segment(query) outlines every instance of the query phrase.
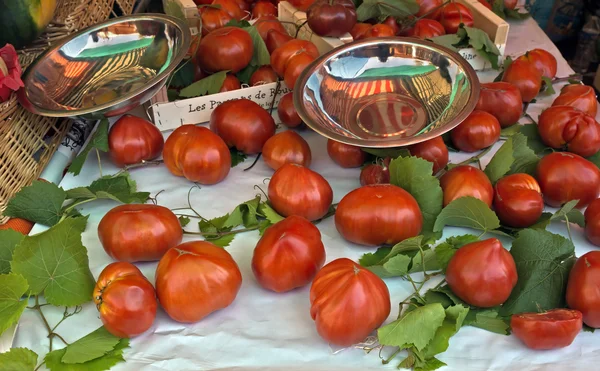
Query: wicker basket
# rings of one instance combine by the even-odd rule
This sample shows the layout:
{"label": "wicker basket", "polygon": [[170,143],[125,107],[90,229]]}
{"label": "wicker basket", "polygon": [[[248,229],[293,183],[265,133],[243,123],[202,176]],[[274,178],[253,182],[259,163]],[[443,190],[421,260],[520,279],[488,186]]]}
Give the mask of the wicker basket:
{"label": "wicker basket", "polygon": [[[59,119],[37,116],[22,108],[17,102],[15,93],[8,101],[0,104],[0,225],[6,223],[9,218],[2,216],[8,201],[16,192],[38,177],[60,144],[69,128],[71,123],[69,119]],[[108,19],[114,13],[113,8],[118,5],[123,14],[130,14],[136,0],[57,0],[57,11],[52,22],[47,28],[45,33],[28,48],[19,51],[19,59],[24,69],[51,44],[76,31]]]}

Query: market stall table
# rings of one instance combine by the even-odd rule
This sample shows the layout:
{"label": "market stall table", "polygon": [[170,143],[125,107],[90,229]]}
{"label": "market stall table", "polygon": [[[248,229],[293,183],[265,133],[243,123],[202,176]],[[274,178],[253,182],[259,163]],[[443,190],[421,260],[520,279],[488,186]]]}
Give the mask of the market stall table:
{"label": "market stall table", "polygon": [[[360,349],[332,349],[318,335],[309,313],[309,286],[282,294],[273,293],[260,287],[253,276],[250,265],[253,249],[260,237],[257,231],[237,235],[227,249],[240,267],[243,278],[242,288],[233,304],[194,324],[181,324],[170,319],[163,310],[159,310],[155,323],[146,333],[133,339],[124,354],[125,362],[117,365],[113,370],[306,370],[315,371],[395,369],[401,357],[387,365],[382,365],[376,351],[369,354]],[[534,370],[595,369],[600,361],[600,348],[597,334],[581,332],[570,347],[552,351],[531,351],[513,336],[502,336],[472,327],[464,327],[451,339],[449,349],[437,357],[448,365],[444,370]],[[191,205],[206,218],[217,217],[229,212],[237,205],[254,197],[258,192],[255,187],[274,174],[261,160],[250,171],[242,171],[255,159],[251,157],[235,168],[223,182],[213,186],[203,186],[191,192]],[[158,197],[159,204],[171,208],[186,207],[188,190],[195,185],[184,178],[174,176],[162,165],[131,170],[131,175],[137,182],[139,190],[150,192],[153,196],[162,191]],[[359,185],[359,169],[343,169],[333,163],[326,153],[326,139],[313,132],[306,130],[300,132],[310,145],[313,156],[311,168],[324,176],[334,189],[334,204]],[[574,73],[557,49],[533,20],[529,19],[521,22],[512,22],[506,51],[507,55],[516,56],[534,48],[543,48],[555,55],[558,61],[558,78]],[[87,247],[91,271],[96,278],[104,267],[112,262],[98,241],[97,226],[102,216],[117,204],[109,201],[97,201],[80,207],[81,214],[89,214],[89,221],[81,241]],[[21,318],[13,347],[28,347],[43,357],[48,351],[47,331],[35,311],[26,310]],[[328,262],[340,257],[348,257],[356,261],[364,253],[374,250],[348,243],[338,235],[332,217],[318,224],[326,250]],[[81,313],[64,322],[57,330],[68,341],[74,341],[102,325],[93,303],[87,303]],[[100,176],[96,157],[90,155],[80,176],[67,175],[59,185],[64,189],[87,185]],[[396,278],[386,280],[392,298],[392,311],[389,322],[398,316],[398,303],[413,292],[409,282]],[[578,257],[594,248],[584,238],[581,228],[573,226],[572,231]],[[550,105],[554,97],[542,97],[527,110],[536,119],[542,110]],[[62,318],[63,308],[44,307],[49,323],[55,323]],[[157,262],[136,264],[153,283]],[[103,175],[118,172],[106,155],[102,155]],[[443,237],[470,233],[464,229],[447,227]],[[482,82],[492,82],[498,71],[478,73]],[[549,227],[549,231],[566,235],[565,225],[556,224]],[[460,162],[471,155],[452,153],[451,162]],[[484,157],[482,163],[486,164],[502,143],[497,143],[492,151]],[[183,242],[198,239],[186,234]],[[32,233],[42,232],[43,227],[36,226]],[[432,279],[425,288],[435,285],[438,281]]]}

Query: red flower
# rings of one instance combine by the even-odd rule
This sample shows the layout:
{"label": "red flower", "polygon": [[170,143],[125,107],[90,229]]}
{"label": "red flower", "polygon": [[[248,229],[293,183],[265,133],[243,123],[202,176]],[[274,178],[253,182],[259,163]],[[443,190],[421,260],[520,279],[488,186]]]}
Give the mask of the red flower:
{"label": "red flower", "polygon": [[15,48],[10,44],[5,44],[7,45],[0,49],[0,103],[7,101],[11,95],[12,91],[16,91],[20,88],[24,86],[21,76],[22,71]]}

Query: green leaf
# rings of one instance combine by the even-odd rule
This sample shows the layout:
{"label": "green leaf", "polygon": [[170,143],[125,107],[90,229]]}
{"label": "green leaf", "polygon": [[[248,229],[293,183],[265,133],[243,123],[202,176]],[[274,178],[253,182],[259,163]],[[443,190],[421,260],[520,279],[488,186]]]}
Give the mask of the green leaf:
{"label": "green leaf", "polygon": [[509,316],[513,314],[525,312],[537,312],[541,310],[547,310],[564,307],[564,302],[566,287],[570,270],[575,261],[575,248],[571,241],[559,235],[537,229],[523,229],[513,242],[511,252],[516,264],[518,276],[518,281],[510,296],[499,311],[502,316]]}
{"label": "green leaf", "polygon": [[60,219],[62,215],[61,207],[66,197],[64,190],[52,183],[42,181],[34,180],[31,185],[21,188],[9,202],[6,209],[3,214],[5,216],[21,218],[35,223],[39,223],[48,226],[55,225]]}
{"label": "green leaf", "polygon": [[64,363],[74,364],[78,363],[84,363],[103,356],[114,349],[121,340],[117,337],[108,332],[105,327],[101,327],[96,330],[74,342],[68,345],[64,354],[60,361]]}
{"label": "green leaf", "polygon": [[25,348],[11,348],[8,352],[0,353],[0,371],[33,371],[36,367],[38,356],[37,354],[29,349]]}
{"label": "green leaf", "polygon": [[164,10],[166,15],[167,14],[176,17],[184,21],[186,21],[185,13],[184,12],[182,8],[176,0],[164,0],[163,3]]}
{"label": "green leaf", "polygon": [[380,247],[373,253],[367,253],[363,254],[359,260],[359,264],[364,267],[375,266],[383,263],[383,261],[391,251],[391,247]]}
{"label": "green leaf", "polygon": [[522,20],[526,19],[530,17],[530,13],[523,13],[516,9],[505,9],[505,13],[508,18],[518,20]]}
{"label": "green leaf", "polygon": [[478,237],[473,235],[468,234],[466,235],[449,237],[446,241],[436,246],[435,249],[436,258],[439,265],[444,273],[450,260],[458,249],[467,244],[478,241],[479,239]]}
{"label": "green leaf", "polygon": [[109,148],[108,144],[108,140],[109,122],[107,119],[102,119],[97,126],[95,131],[92,136],[85,148],[81,150],[77,157],[74,159],[68,169],[68,173],[72,173],[76,176],[79,175],[90,151],[94,149],[104,152],[108,152]]}
{"label": "green leaf", "polygon": [[527,139],[522,133],[516,133],[509,137],[492,158],[490,162],[486,167],[484,171],[493,185],[501,178],[507,175],[518,173],[526,173],[530,175],[535,175],[537,165],[539,159],[534,152],[527,144]]}
{"label": "green leaf", "polygon": [[169,86],[169,88],[173,88],[180,89],[190,85],[194,82],[195,72],[195,68],[193,64],[190,60],[186,60],[180,65],[174,74]]}
{"label": "green leaf", "polygon": [[429,247],[423,249],[423,254],[420,250],[412,259],[412,263],[409,270],[410,274],[419,272],[439,270],[440,266],[437,260],[436,254],[434,250]]}
{"label": "green leaf", "polygon": [[501,136],[504,137],[509,137],[515,134],[520,132],[521,128],[521,124],[520,126],[518,123],[501,129]]}
{"label": "green leaf", "polygon": [[494,82],[498,82],[502,81],[502,80],[504,73],[512,63],[513,59],[509,56],[507,56],[502,63],[502,67],[500,73],[495,77]]}
{"label": "green leaf", "polygon": [[236,73],[236,76],[241,83],[244,84],[250,84],[250,80],[252,76],[260,66],[257,66],[250,64],[240,71]]}
{"label": "green leaf", "polygon": [[82,304],[91,300],[95,281],[90,271],[86,247],[82,246],[81,235],[86,226],[87,218],[83,217],[68,218],[40,234],[28,237],[15,249],[11,266],[13,272],[23,275],[29,284],[31,295],[37,295],[43,292],[48,303],[58,306],[73,306]]}
{"label": "green leaf", "polygon": [[247,155],[246,155],[233,147],[231,149],[230,147],[231,161],[231,166],[232,168],[243,162],[247,159]]}
{"label": "green leaf", "polygon": [[183,227],[187,226],[190,222],[191,221],[189,217],[183,216],[179,216],[178,218],[181,226]]}
{"label": "green leaf", "polygon": [[438,369],[447,365],[447,364],[434,357],[433,358],[425,359],[424,361],[420,361],[420,360],[415,363],[414,370],[417,371],[433,371]]}
{"label": "green leaf", "polygon": [[600,168],[600,151],[595,154],[587,158],[587,160],[593,163],[598,167]]}
{"label": "green leaf", "polygon": [[454,305],[445,309],[446,316],[441,326],[437,330],[435,335],[429,344],[423,350],[423,355],[427,358],[431,358],[436,355],[444,352],[448,349],[450,338],[455,335],[462,326],[465,319],[469,311],[469,308],[461,305]]}
{"label": "green leaf", "polygon": [[[246,28],[251,26],[251,24],[246,20],[242,20],[232,19],[224,25],[226,26],[224,27],[229,27]],[[219,4],[214,4],[217,5]]]}
{"label": "green leaf", "polygon": [[357,19],[361,22],[373,18],[377,18],[381,16],[405,17],[417,13],[419,10],[419,6],[415,0],[364,0],[362,4],[356,9]]}
{"label": "green leaf", "polygon": [[407,369],[412,369],[415,364],[416,360],[417,360],[415,356],[412,352],[409,352],[409,355],[401,361],[398,367],[398,368]]}
{"label": "green leaf", "polygon": [[433,231],[442,231],[445,226],[465,227],[488,232],[501,226],[495,213],[482,201],[473,197],[462,197],[453,201],[444,208],[437,218]]}
{"label": "green leaf", "polygon": [[579,226],[584,227],[585,225],[585,219],[583,215],[579,210],[575,208],[579,200],[572,200],[563,205],[562,207],[553,214],[548,213],[544,213],[538,222],[529,228],[536,229],[546,229],[551,222],[555,221],[559,221],[566,220],[568,217],[569,222],[578,224]]}
{"label": "green leaf", "polygon": [[421,232],[424,236],[425,240],[432,238],[436,239],[438,234],[432,233],[438,231],[433,229],[436,219],[442,210],[443,198],[443,193],[438,178],[432,175],[433,167],[432,163],[417,157],[401,157],[391,161],[389,168],[390,170],[390,183],[402,188],[411,194],[416,200],[420,208],[423,215],[423,227]]}
{"label": "green leaf", "polygon": [[242,225],[247,228],[252,228],[258,225],[257,213],[261,198],[260,196],[257,196],[253,199],[245,202],[239,205],[230,213],[228,218],[224,221],[223,226],[225,228],[234,228]]}
{"label": "green leaf", "polygon": [[230,245],[230,243],[234,240],[235,236],[235,234],[227,234],[217,238],[206,238],[207,241],[212,243],[217,246],[220,247],[224,248]]}
{"label": "green leaf", "polygon": [[183,98],[190,98],[213,94],[215,94],[219,92],[225,80],[228,71],[220,71],[202,79],[197,81],[185,88],[180,91],[179,96]]}
{"label": "green leaf", "polygon": [[85,199],[110,199],[118,202],[127,203],[145,203],[149,196],[149,192],[137,192],[137,187],[136,183],[127,172],[123,172],[116,175],[111,175],[102,177],[94,181],[87,187],[78,187],[73,189],[67,190],[67,198],[74,199],[80,200]]}
{"label": "green leaf", "polygon": [[263,39],[261,38],[256,26],[250,26],[250,27],[242,28],[249,33],[252,39],[253,43],[253,55],[250,64],[256,66],[270,65],[270,55]]}
{"label": "green leaf", "polygon": [[380,158],[384,158],[389,157],[393,159],[400,157],[410,157],[410,153],[409,150],[403,147],[391,148],[370,148],[362,147],[361,149],[365,152]]}
{"label": "green leaf", "polygon": [[413,261],[410,257],[406,255],[399,254],[393,257],[387,261],[383,264],[383,269],[391,276],[404,276],[408,274],[408,270],[409,264]]}
{"label": "green leaf", "polygon": [[464,27],[468,37],[470,45],[483,57],[491,63],[494,69],[499,69],[498,61],[498,57],[500,54],[500,52],[496,45],[492,42],[487,33],[480,29],[471,27]]}
{"label": "green leaf", "polygon": [[383,260],[384,262],[388,260],[397,255],[402,254],[419,251],[423,244],[423,236],[415,236],[417,237],[412,237],[404,240],[394,245],[388,254]]}
{"label": "green leaf", "polygon": [[11,229],[5,230],[0,230],[0,274],[5,274],[10,273],[11,270],[10,263],[12,259],[13,252],[16,247],[25,237],[24,235]]}
{"label": "green leaf", "polygon": [[428,39],[437,44],[448,48],[454,51],[458,51],[457,45],[462,42],[462,38],[456,34],[446,34],[448,35],[444,35],[435,37]]}
{"label": "green leaf", "polygon": [[471,308],[464,321],[464,326],[471,326],[483,329],[495,333],[505,335],[509,335],[509,322],[498,316],[498,309]]}
{"label": "green leaf", "polygon": [[123,357],[123,351],[129,347],[129,339],[121,339],[114,349],[110,351],[103,356],[83,363],[71,364],[63,363],[62,360],[68,348],[53,351],[47,354],[44,359],[47,368],[51,371],[103,371],[108,370],[117,364],[125,361]]}
{"label": "green leaf", "polygon": [[258,213],[265,218],[272,224],[274,224],[285,219],[285,218],[277,213],[268,203],[269,202],[261,202],[258,207]]}
{"label": "green leaf", "polygon": [[429,293],[429,291],[445,295],[454,305],[459,305],[468,306],[468,305],[454,294],[448,285],[445,285],[438,288],[428,290]]}
{"label": "green leaf", "polygon": [[413,346],[420,351],[425,348],[435,336],[437,330],[442,324],[446,315],[444,308],[441,304],[436,303],[426,305],[418,308],[405,314],[399,319],[378,329],[378,336],[380,344],[388,346],[397,346],[401,348],[407,348]]}
{"label": "green leaf", "polygon": [[547,150],[549,148],[542,141],[538,131],[537,124],[534,123],[530,124],[520,125],[520,133],[524,135],[527,139],[527,145],[534,153],[539,154]]}
{"label": "green leaf", "polygon": [[588,332],[593,333],[595,332],[595,328],[593,328],[585,324],[584,323],[582,328],[584,332]]}
{"label": "green leaf", "polygon": [[542,76],[542,82],[543,86],[542,87],[541,94],[544,96],[550,96],[555,94],[556,93],[553,87],[552,81],[549,77],[545,76]]}
{"label": "green leaf", "polygon": [[21,275],[13,273],[0,275],[0,334],[1,334],[13,325],[17,323],[27,304],[27,300],[21,300],[21,297],[26,294],[29,286],[25,278]]}
{"label": "green leaf", "polygon": [[491,4],[492,6],[492,11],[497,15],[503,19],[506,17],[505,12],[504,0],[493,0]]}

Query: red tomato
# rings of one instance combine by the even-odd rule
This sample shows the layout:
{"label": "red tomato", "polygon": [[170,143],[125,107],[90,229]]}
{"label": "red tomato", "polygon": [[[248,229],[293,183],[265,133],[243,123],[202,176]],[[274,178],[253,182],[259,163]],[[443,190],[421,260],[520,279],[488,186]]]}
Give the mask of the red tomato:
{"label": "red tomato", "polygon": [[594,88],[585,85],[575,84],[570,84],[563,87],[559,95],[552,104],[552,106],[565,105],[573,107],[588,114],[594,118],[596,117],[598,104]]}
{"label": "red tomato", "polygon": [[358,40],[364,38],[364,36],[369,29],[370,29],[372,25],[365,23],[358,23],[351,29],[350,33],[353,38],[353,40]]}
{"label": "red tomato", "polygon": [[268,30],[265,42],[267,47],[268,52],[271,54],[278,48],[294,38],[287,33],[276,30]]}
{"label": "red tomato", "polygon": [[552,207],[560,207],[565,203],[572,200],[579,200],[577,207],[581,207],[585,206],[600,195],[600,170],[591,162],[575,154],[563,152],[557,152],[547,155],[541,159],[537,167],[537,177],[545,202]]}
{"label": "red tomato", "polygon": [[513,10],[516,8],[518,1],[519,0],[504,0],[504,6],[506,9],[510,9]]}
{"label": "red tomato", "polygon": [[570,345],[581,330],[583,324],[581,312],[577,310],[561,309],[555,309],[547,312],[539,313],[526,313],[516,314],[511,317],[511,325],[512,333],[529,348],[539,350],[545,350],[562,348]]}
{"label": "red tomato", "polygon": [[265,0],[258,0],[254,5],[252,9],[252,18],[254,19],[269,15],[277,17],[278,13],[278,9],[272,2]]}
{"label": "red tomato", "polygon": [[455,34],[458,30],[460,24],[462,23],[468,27],[473,27],[474,23],[472,14],[469,8],[462,4],[458,3],[449,3],[442,8],[439,17],[439,21],[443,26],[447,34]]}
{"label": "red tomato", "polygon": [[395,36],[395,29],[386,24],[376,24],[372,26],[365,32],[363,38],[382,37],[391,37]]}
{"label": "red tomato", "polygon": [[198,81],[208,76],[205,73],[198,64],[194,64],[194,82]]}
{"label": "red tomato", "polygon": [[164,144],[164,140],[160,131],[156,126],[144,119],[134,116],[126,114],[119,119],[111,128],[108,135],[109,154],[113,163],[119,167],[123,167],[127,165],[140,163],[144,161],[155,159],[161,154]]}
{"label": "red tomato", "polygon": [[460,248],[451,259],[446,270],[446,281],[453,292],[461,299],[470,305],[485,308],[497,306],[506,301],[517,282],[517,274],[516,265],[512,256],[495,237],[486,240],[470,243]]}
{"label": "red tomato", "polygon": [[441,7],[444,1],[442,0],[416,0],[417,4],[419,4],[419,11],[415,15],[420,18],[422,17],[432,19],[437,19],[440,15]]}
{"label": "red tomato", "polygon": [[600,150],[600,127],[594,118],[583,112],[569,106],[553,106],[543,111],[539,117],[538,130],[541,138],[544,143],[552,148],[559,149],[565,148],[570,152],[586,157],[593,155]]}
{"label": "red tomato", "polygon": [[311,151],[308,144],[300,135],[295,132],[287,129],[286,131],[276,134],[267,141],[263,147],[262,154],[264,160],[267,165],[274,170],[278,169],[286,163],[293,163],[308,167],[310,166],[311,160]]}
{"label": "red tomato", "polygon": [[217,29],[224,27],[227,23],[233,19],[225,10],[217,8],[211,7],[201,7],[200,11],[202,27],[202,36],[206,36],[207,34]]}
{"label": "red tomato", "polygon": [[[234,0],[240,9],[246,13],[249,13],[250,11],[250,4],[244,0]],[[245,13],[244,18],[247,18],[246,14]]]}
{"label": "red tomato", "polygon": [[137,267],[127,262],[114,262],[105,267],[98,278],[93,294],[93,299],[100,314],[100,318],[105,328],[113,335],[122,338],[129,338],[142,334],[150,328],[155,320],[157,308],[157,302],[154,288]]}
{"label": "red tomato", "polygon": [[594,199],[588,206],[585,211],[585,234],[588,240],[593,244],[600,247],[600,199]]}
{"label": "red tomato", "polygon": [[445,35],[445,30],[441,23],[437,21],[430,19],[419,19],[415,24],[406,35],[416,37],[422,39],[428,39],[439,36]]}
{"label": "red tomato", "polygon": [[489,0],[479,0],[480,3],[490,10],[492,10],[492,5],[487,1]]}
{"label": "red tomato", "polygon": [[333,199],[333,192],[331,187],[327,181],[319,174],[301,165],[288,163],[280,167],[274,174],[269,182],[268,191],[269,200],[276,211],[281,215],[286,217],[293,215],[301,216],[311,221],[322,218],[328,211]]}
{"label": "red tomato", "polygon": [[329,139],[328,138],[327,145],[327,151],[329,156],[335,163],[344,168],[353,168],[362,166],[366,160],[367,154],[359,147],[346,144]]}
{"label": "red tomato", "polygon": [[566,301],[568,306],[572,309],[579,310],[583,316],[583,322],[587,325],[593,328],[600,328],[600,311],[597,309],[600,308],[600,290],[597,289],[600,287],[600,251],[592,251],[585,254],[578,259],[571,270],[569,277],[566,293]]}
{"label": "red tomato", "polygon": [[451,131],[451,136],[453,144],[460,150],[466,152],[474,152],[488,147],[497,142],[500,137],[501,126],[496,118],[492,115],[484,111],[473,111],[463,122]]}
{"label": "red tomato", "polygon": [[322,338],[330,343],[341,346],[349,346],[362,341],[374,330],[380,326],[389,316],[391,309],[389,290],[383,280],[369,270],[346,258],[339,258],[325,265],[317,274],[314,279],[310,290],[311,316],[316,323],[317,331]]}
{"label": "red tomato", "polygon": [[397,35],[399,32],[400,31],[396,18],[391,16],[387,16],[382,23],[390,27],[394,30],[394,34]]}
{"label": "red tomato", "polygon": [[356,9],[353,0],[316,0],[307,11],[307,22],[311,30],[316,34],[320,36],[335,37],[339,37],[352,30],[357,21]]}
{"label": "red tomato", "polygon": [[213,0],[212,5],[216,5],[229,14],[233,18],[237,20],[242,20],[247,14],[243,11],[235,0]]}
{"label": "red tomato", "polygon": [[344,196],[338,205],[335,215],[335,226],[342,237],[351,242],[363,245],[374,246],[385,244],[395,244],[408,238],[416,236],[422,231],[423,218],[418,203],[410,194],[401,188],[390,184],[379,184],[360,187]]}
{"label": "red tomato", "polygon": [[284,82],[288,87],[293,89],[297,80],[299,76],[316,58],[306,52],[302,52],[293,56],[289,59],[287,64],[285,68],[284,76]]}
{"label": "red tomato", "polygon": [[264,144],[275,132],[275,123],[272,116],[266,110],[256,103],[247,99],[237,99],[224,102],[220,105],[211,113],[210,124],[211,129],[221,137],[229,147],[234,147],[246,154],[255,154],[261,152]]}
{"label": "red tomato", "polygon": [[497,215],[501,222],[505,225],[516,228],[525,228],[534,224],[540,217],[544,208],[544,204],[540,188],[535,178],[527,174],[521,173],[506,176],[500,179],[495,185],[494,200],[494,207]]}
{"label": "red tomato", "polygon": [[360,177],[360,182],[361,186],[380,184],[388,184],[390,181],[390,176],[389,169],[387,165],[379,164],[370,164],[365,167],[361,170]]}
{"label": "red tomato", "polygon": [[283,124],[290,128],[297,127],[302,124],[302,120],[298,114],[293,103],[293,92],[289,92],[284,95],[281,99],[278,105],[277,111],[279,117]]}
{"label": "red tomato", "polygon": [[494,191],[490,181],[484,172],[474,167],[466,165],[462,165],[451,169],[440,178],[440,185],[443,191],[443,205],[446,206],[455,199],[468,196],[476,198],[482,201],[491,207],[493,198]]}
{"label": "red tomato", "polygon": [[502,81],[514,84],[520,91],[523,102],[529,102],[536,97],[540,90],[542,82],[542,76],[534,64],[526,60],[518,58],[510,64],[508,68],[503,72]]}
{"label": "red tomato", "polygon": [[271,83],[277,81],[277,75],[270,66],[266,65],[267,66],[262,66],[257,69],[252,75],[249,81],[251,86],[256,86]]}
{"label": "red tomato", "polygon": [[449,153],[446,145],[441,136],[419,143],[412,145],[408,148],[412,156],[418,157],[433,163],[433,174],[437,174],[441,169],[445,168],[449,160]]}
{"label": "red tomato", "polygon": [[519,89],[513,84],[505,82],[482,83],[478,102],[475,109],[487,112],[493,115],[498,121],[503,128],[510,126],[518,122],[523,113],[523,107],[521,94]]}
{"label": "red tomato", "polygon": [[101,220],[98,226],[98,235],[101,243],[107,254],[113,259],[126,262],[153,261],[159,260],[170,248],[179,244],[183,238],[182,229],[178,219],[170,210],[162,206],[147,204],[124,204],[111,209]]}
{"label": "red tomato", "polygon": [[262,287],[277,292],[284,292],[308,285],[325,262],[325,251],[319,229],[306,219],[299,216],[290,216],[268,228],[254,250],[252,261],[252,270],[257,280]]}
{"label": "red tomato", "polygon": [[252,39],[248,32],[240,28],[227,26],[217,29],[211,32],[201,39],[196,56],[198,62],[202,69],[208,72],[229,71],[232,73],[237,73],[248,65],[252,59],[253,51],[253,44]]}
{"label": "red tomato", "polygon": [[231,165],[231,157],[229,149],[223,139],[205,127],[199,127],[192,125],[184,125],[174,130],[167,139],[163,153],[164,162],[171,173],[177,176],[182,176],[191,181],[207,185],[219,183],[228,175]]}
{"label": "red tomato", "polygon": [[241,89],[241,84],[239,80],[235,75],[227,74],[222,86],[219,92],[226,92]]}
{"label": "red tomato", "polygon": [[228,306],[234,301],[241,286],[242,280],[241,273],[236,263],[227,251],[209,242],[201,241],[194,241],[181,244],[169,250],[159,262],[156,272],[156,291],[160,304],[169,316],[176,321],[187,323],[197,322],[213,312]]}
{"label": "red tomato", "polygon": [[297,9],[301,11],[306,12],[309,8],[314,2],[316,0],[289,0],[289,3]]}
{"label": "red tomato", "polygon": [[[271,55],[271,65],[274,71],[281,77],[283,77],[290,63],[291,58],[299,54],[304,53],[316,59],[319,55],[317,47],[310,41],[298,39],[292,39],[275,50]],[[293,88],[293,85],[288,85],[288,87]]]}
{"label": "red tomato", "polygon": [[[287,32],[283,25],[276,16],[272,16],[266,15],[268,16],[263,16],[257,19],[254,25],[259,33],[262,39],[266,42],[267,38],[267,35],[270,30],[275,30],[283,34],[287,35]],[[269,50],[270,54],[273,52]]]}
{"label": "red tomato", "polygon": [[542,75],[551,79],[555,77],[557,70],[557,61],[555,57],[550,53],[545,50],[541,49],[534,49],[529,51],[524,55],[518,58],[526,61],[530,61]]}

